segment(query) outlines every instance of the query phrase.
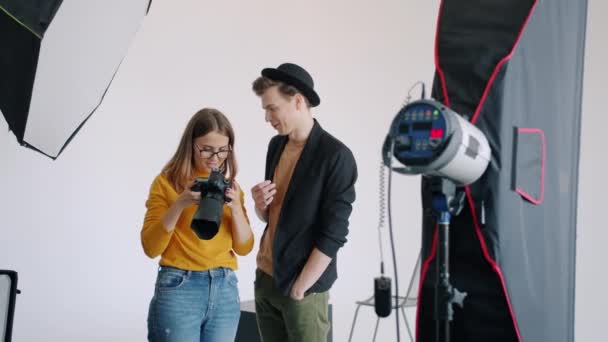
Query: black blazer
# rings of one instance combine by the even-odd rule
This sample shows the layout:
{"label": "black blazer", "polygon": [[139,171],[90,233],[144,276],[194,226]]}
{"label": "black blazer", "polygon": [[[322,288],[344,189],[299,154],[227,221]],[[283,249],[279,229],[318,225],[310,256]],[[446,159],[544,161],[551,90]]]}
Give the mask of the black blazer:
{"label": "black blazer", "polygon": [[[355,184],[357,177],[356,163],[351,151],[344,144],[321,128],[315,119],[314,125],[295,168],[286,192],[278,220],[273,245],[273,276],[277,286],[285,296],[289,295],[293,284],[303,268],[314,246],[333,260],[319,279],[306,293],[328,291],[337,278],[336,258],[337,252],[347,241],[349,218],[355,198]],[[277,135],[270,140],[266,162],[265,179],[272,180],[276,166],[288,141],[288,136]]]}

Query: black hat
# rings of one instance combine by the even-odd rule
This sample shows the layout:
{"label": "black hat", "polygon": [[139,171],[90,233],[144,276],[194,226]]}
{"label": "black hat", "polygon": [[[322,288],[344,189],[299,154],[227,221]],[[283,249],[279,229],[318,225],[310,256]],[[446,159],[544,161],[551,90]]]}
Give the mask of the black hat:
{"label": "black hat", "polygon": [[295,64],[289,63],[285,63],[275,68],[266,68],[262,70],[261,75],[275,81],[279,81],[292,86],[299,90],[308,100],[312,107],[318,106],[320,103],[320,99],[318,95],[314,90],[314,83],[312,78],[306,70]]}

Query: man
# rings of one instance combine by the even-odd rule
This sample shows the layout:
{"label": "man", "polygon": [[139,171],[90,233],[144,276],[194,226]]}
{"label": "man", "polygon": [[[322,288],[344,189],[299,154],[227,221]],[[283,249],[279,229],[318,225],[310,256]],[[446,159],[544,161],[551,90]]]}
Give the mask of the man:
{"label": "man", "polygon": [[320,103],[312,78],[307,71],[295,64],[285,63],[276,68],[263,69],[260,77],[253,82],[253,90],[261,99],[266,119],[278,133],[269,143],[266,160],[265,181],[253,186],[252,191],[257,215],[267,223],[258,254],[255,287],[256,310],[259,330],[264,342],[321,342],[326,341],[329,328],[328,315],[328,292],[337,277],[336,258],[337,251],[345,244],[352,204],[355,199],[354,185],[357,178],[356,162],[350,150],[342,143],[324,130],[312,116],[311,109]]}

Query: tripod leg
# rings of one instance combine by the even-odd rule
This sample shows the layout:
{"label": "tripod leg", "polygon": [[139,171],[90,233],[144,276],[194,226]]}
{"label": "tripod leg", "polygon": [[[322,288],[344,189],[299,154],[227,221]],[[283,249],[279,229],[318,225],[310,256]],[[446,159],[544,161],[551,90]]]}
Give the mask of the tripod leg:
{"label": "tripod leg", "polygon": [[375,342],[378,328],[380,318],[378,316],[374,332],[373,341],[374,342]]}
{"label": "tripod leg", "polygon": [[407,317],[405,314],[405,311],[403,307],[401,307],[401,309],[408,332],[410,339],[413,342],[414,340],[410,327],[408,322]]}
{"label": "tripod leg", "polygon": [[356,321],[359,309],[360,309],[361,305],[357,305],[357,309],[356,309],[352,324],[351,329],[349,336],[349,337],[348,341],[350,342],[352,339],[353,334]]}

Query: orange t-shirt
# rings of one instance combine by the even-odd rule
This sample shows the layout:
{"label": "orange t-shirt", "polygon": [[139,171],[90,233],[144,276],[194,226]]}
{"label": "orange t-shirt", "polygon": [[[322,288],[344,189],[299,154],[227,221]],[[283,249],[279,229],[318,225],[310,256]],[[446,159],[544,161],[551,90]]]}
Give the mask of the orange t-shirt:
{"label": "orange t-shirt", "polygon": [[274,171],[273,182],[276,186],[276,193],[273,200],[268,208],[268,227],[262,239],[256,261],[258,267],[267,274],[273,276],[272,248],[274,239],[276,232],[276,228],[281,210],[284,198],[297,162],[305,145],[306,141],[302,142],[297,142],[290,140],[287,144]]}

